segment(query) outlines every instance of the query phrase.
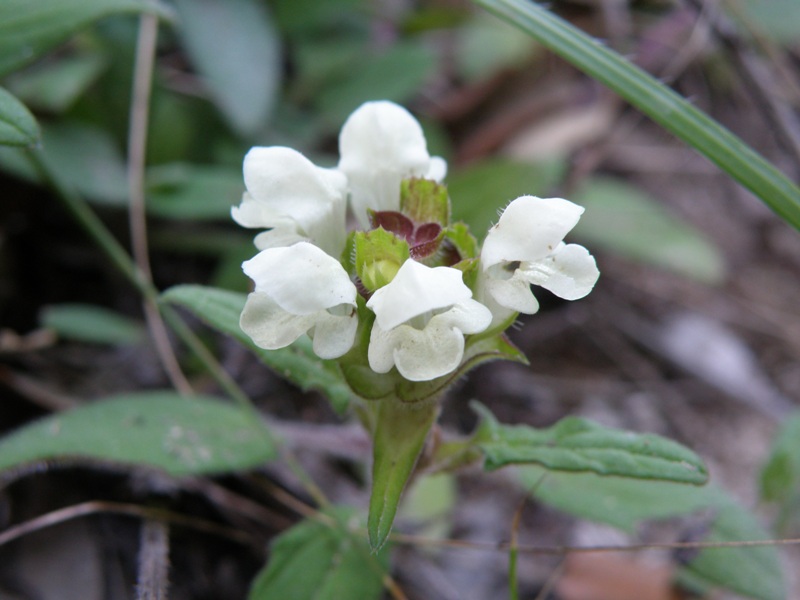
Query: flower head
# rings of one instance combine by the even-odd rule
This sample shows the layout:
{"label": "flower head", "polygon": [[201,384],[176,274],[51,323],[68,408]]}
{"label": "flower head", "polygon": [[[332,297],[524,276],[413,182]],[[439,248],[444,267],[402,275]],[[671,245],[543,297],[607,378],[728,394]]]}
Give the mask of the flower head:
{"label": "flower head", "polygon": [[306,332],[313,336],[313,349],[320,358],[338,358],[352,347],[357,326],[356,309],[356,288],[340,263],[317,247],[307,242],[299,242],[289,247],[267,248],[243,265],[244,272],[255,282],[255,291],[248,296],[240,321],[241,329],[249,335],[258,346],[267,349],[276,349],[288,346]]}
{"label": "flower head", "polygon": [[347,183],[344,175],[336,170],[317,167],[297,151],[283,147],[254,147],[245,156],[243,168],[244,179],[247,190],[240,205],[232,209],[232,218],[245,227],[272,229],[257,236],[255,242],[259,249],[289,245],[301,240],[310,241],[333,256],[338,256],[343,249],[346,235],[345,220]]}
{"label": "flower head", "polygon": [[366,102],[349,116],[342,129],[339,138],[340,158],[338,169],[346,175],[350,192],[351,206],[356,218],[363,227],[369,227],[367,208],[376,211],[398,211],[400,202],[400,184],[403,179],[417,177],[441,181],[446,173],[446,162],[442,159],[428,154],[426,141],[421,127],[414,117],[403,107],[388,101]]}
{"label": "flower head", "polygon": [[478,333],[487,328],[493,318],[490,311],[484,306],[471,298],[472,292],[463,282],[461,272],[451,267],[428,267],[409,258],[401,267],[392,281],[375,292],[367,303],[367,307],[375,312],[376,318],[371,333],[368,351],[369,366],[377,373],[386,373],[395,366],[403,377],[412,381],[430,380],[454,371],[460,365],[464,352],[465,342],[464,335]]}
{"label": "flower head", "polygon": [[530,289],[530,284],[542,286],[561,298],[572,300],[582,298],[591,291],[599,276],[595,260],[584,247],[574,244],[564,244],[562,240],[577,223],[585,209],[569,201],[559,198],[542,198],[523,196],[511,202],[495,226],[490,229],[481,251],[482,278],[483,286],[492,300],[502,307],[518,312],[534,314],[540,306]]}

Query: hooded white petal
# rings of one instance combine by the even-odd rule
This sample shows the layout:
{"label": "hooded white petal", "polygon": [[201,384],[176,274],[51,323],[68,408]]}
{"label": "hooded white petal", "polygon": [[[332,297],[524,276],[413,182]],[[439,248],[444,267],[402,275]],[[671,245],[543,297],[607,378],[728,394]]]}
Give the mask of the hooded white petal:
{"label": "hooded white petal", "polygon": [[377,314],[371,333],[368,355],[370,367],[378,373],[386,373],[396,366],[402,377],[412,381],[425,381],[450,373],[458,367],[463,357],[465,341],[463,335],[478,333],[486,329],[492,320],[492,315],[488,308],[471,298],[471,290],[463,283],[461,271],[448,267],[431,268],[412,260],[407,260],[390,283],[376,291],[366,305]]}
{"label": "hooded white petal", "polygon": [[339,262],[314,245],[306,242],[300,242],[289,247],[279,247],[262,250],[257,256],[242,265],[245,273],[255,281],[255,292],[249,295],[240,320],[240,326],[260,347],[271,349],[286,347],[307,331],[314,339],[314,350],[321,358],[335,358],[347,352],[353,344],[357,323],[355,306],[356,288]]}
{"label": "hooded white petal", "polygon": [[345,239],[346,179],[343,174],[334,169],[324,169],[316,166],[297,151],[283,147],[255,147],[249,151],[244,160],[244,179],[247,190],[239,207],[232,208],[232,218],[245,227],[252,227],[293,229],[297,235],[309,239],[336,257],[343,248]]}
{"label": "hooded white petal", "polygon": [[471,298],[472,292],[463,282],[461,271],[450,267],[439,267],[431,268],[413,260],[406,260],[391,282],[375,292],[367,303],[367,307],[375,312],[376,318],[382,329],[388,330],[411,319],[432,311],[451,306]]}
{"label": "hooded white petal", "polygon": [[442,158],[430,158],[422,129],[414,117],[403,107],[388,101],[366,102],[352,113],[343,126],[339,137],[340,159],[338,167],[347,177],[353,211],[362,226],[368,227],[367,208],[378,211],[399,210],[400,186],[402,179],[412,177],[427,177],[441,180],[446,172],[446,163]]}
{"label": "hooded white petal", "polygon": [[345,303],[355,305],[356,289],[346,272],[339,262],[314,245],[306,242],[300,242],[292,246],[265,249],[242,265],[244,271],[255,283],[255,291],[268,294],[283,309],[298,315],[311,314],[320,310],[331,308]]}
{"label": "hooded white petal", "polygon": [[490,229],[482,246],[481,259],[484,270],[503,261],[535,261],[552,253],[571,229],[576,225],[584,209],[570,201],[559,198],[539,198],[532,196],[523,196],[511,202],[502,214],[497,224]]}
{"label": "hooded white petal", "polygon": [[[577,223],[584,209],[566,200],[558,198],[542,199],[530,196],[523,196],[511,202],[501,216],[499,221],[489,232],[481,250],[482,273],[479,279],[479,297],[491,298],[500,307],[527,314],[534,314],[540,306],[530,290],[529,284],[540,285],[560,297],[570,300],[581,298],[590,292],[599,277],[599,273],[594,259],[584,247],[575,244],[565,245],[562,239]],[[494,310],[496,322],[508,317],[503,310]]]}

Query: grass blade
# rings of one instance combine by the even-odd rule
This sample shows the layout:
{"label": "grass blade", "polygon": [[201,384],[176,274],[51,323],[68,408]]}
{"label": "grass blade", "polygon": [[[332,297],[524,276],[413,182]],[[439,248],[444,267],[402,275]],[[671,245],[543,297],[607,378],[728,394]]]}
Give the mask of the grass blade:
{"label": "grass blade", "polygon": [[615,52],[541,6],[526,0],[473,0],[477,4],[499,17],[524,30],[540,43],[612,90],[663,127],[705,156],[738,182],[757,196],[782,218],[800,230],[800,189],[770,163],[735,135],[666,86]]}

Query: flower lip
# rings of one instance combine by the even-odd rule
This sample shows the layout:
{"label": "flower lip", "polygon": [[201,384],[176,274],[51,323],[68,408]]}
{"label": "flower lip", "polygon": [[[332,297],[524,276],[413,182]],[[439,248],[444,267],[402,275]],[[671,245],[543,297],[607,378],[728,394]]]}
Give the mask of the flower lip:
{"label": "flower lip", "polygon": [[418,316],[455,305],[471,298],[472,292],[463,282],[462,275],[459,270],[449,267],[439,267],[431,268],[410,259],[403,263],[393,280],[388,284],[374,292],[366,306],[375,312],[377,321],[383,331],[387,331]]}
{"label": "flower lip", "polygon": [[368,352],[370,367],[378,373],[385,373],[395,367],[404,378],[411,381],[428,381],[452,372],[462,363],[465,345],[465,334],[474,334],[485,330],[492,320],[491,312],[478,301],[467,299],[431,316],[423,328],[404,323],[388,331],[382,329],[378,321],[373,325]]}

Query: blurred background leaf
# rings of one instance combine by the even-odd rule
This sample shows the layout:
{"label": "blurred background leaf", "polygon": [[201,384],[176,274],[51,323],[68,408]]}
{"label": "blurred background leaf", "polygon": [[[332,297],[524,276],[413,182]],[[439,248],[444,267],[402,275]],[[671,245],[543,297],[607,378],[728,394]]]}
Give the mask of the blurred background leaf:
{"label": "blurred background leaf", "polygon": [[356,600],[378,600],[382,594],[384,577],[388,570],[389,552],[372,553],[357,528],[361,521],[355,511],[348,507],[336,507],[326,510],[323,514],[335,522],[330,524],[319,520],[306,519],[275,538],[270,548],[270,558],[267,564],[256,577],[248,596],[248,600],[268,600],[274,598],[290,598],[294,600],[336,600],[346,598]]}
{"label": "blurred background leaf", "polygon": [[502,210],[513,200],[519,196],[530,195],[545,197],[551,195],[551,191],[561,179],[565,170],[564,161],[552,161],[544,163],[526,163],[499,158],[493,158],[472,164],[465,168],[454,170],[448,174],[447,185],[452,202],[453,219],[465,221],[475,236],[482,241],[491,226],[496,223]]}
{"label": "blurred background leaf", "polygon": [[152,167],[147,172],[147,209],[151,214],[176,219],[197,220],[230,218],[231,207],[239,204],[244,190],[241,169],[210,165],[195,165],[178,163]]}
{"label": "blurred background leaf", "polygon": [[[61,180],[90,200],[100,204],[122,206],[127,204],[127,179],[125,163],[122,154],[111,135],[99,127],[75,122],[62,121],[43,125],[41,147],[44,158]],[[0,149],[0,168],[29,180],[38,181],[39,175],[27,156],[21,150]]]}
{"label": "blurred background leaf", "polygon": [[108,60],[102,51],[87,49],[70,55],[56,57],[52,60],[43,62],[9,77],[8,84],[12,91],[29,106],[33,109],[56,114],[64,113],[95,82],[107,66]]}
{"label": "blurred background leaf", "polygon": [[767,2],[760,0],[731,0],[720,5],[736,18],[742,21],[746,27],[753,27],[757,35],[765,35],[776,42],[787,45],[796,44],[798,40],[798,31],[797,24],[800,20],[800,2],[796,0],[771,0]]}
{"label": "blurred background leaf", "polygon": [[574,230],[574,235],[592,248],[608,250],[637,261],[668,269],[709,284],[718,284],[724,279],[726,271],[722,255],[704,234],[672,215],[661,205],[641,190],[622,180],[603,177],[587,178],[570,198],[585,208],[586,213]]}
{"label": "blurred background leaf", "polygon": [[40,314],[41,326],[54,330],[62,339],[102,344],[132,344],[142,341],[145,337],[145,332],[143,324],[104,307],[85,304],[60,304],[45,307]]}
{"label": "blurred background leaf", "polygon": [[253,413],[208,397],[183,397],[174,392],[143,392],[117,396],[33,422],[0,440],[0,471],[6,471],[48,460],[95,461],[117,463],[127,466],[142,465],[161,469],[174,476],[180,476],[230,472],[257,467],[277,455],[267,429]]}
{"label": "blurred background leaf", "polygon": [[[551,473],[540,467],[523,467],[518,470],[523,485],[540,501],[581,518],[608,524],[633,534],[645,520],[664,519],[706,511],[710,516],[710,528],[704,540],[718,542],[770,539],[770,535],[747,510],[733,500],[721,489],[713,485],[695,486],[671,482],[659,482],[600,476],[590,473]],[[698,588],[722,587],[758,600],[780,600],[786,597],[777,548],[767,546],[704,549],[679,572],[679,576]]]}
{"label": "blurred background leaf", "polygon": [[163,17],[170,14],[163,6],[155,2],[144,0],[4,0],[0,5],[0,77],[26,64],[82,28],[101,18],[118,13],[153,12]]}
{"label": "blurred background leaf", "polygon": [[40,134],[38,125],[34,117],[23,104],[4,88],[0,87],[0,145],[13,146],[29,146],[37,142]]}
{"label": "blurred background leaf", "polygon": [[180,21],[180,32],[190,58],[208,86],[212,97],[233,129],[243,138],[253,138],[263,130],[269,120],[279,92],[282,78],[282,66],[279,37],[265,4],[256,0],[177,0],[176,4]]}

